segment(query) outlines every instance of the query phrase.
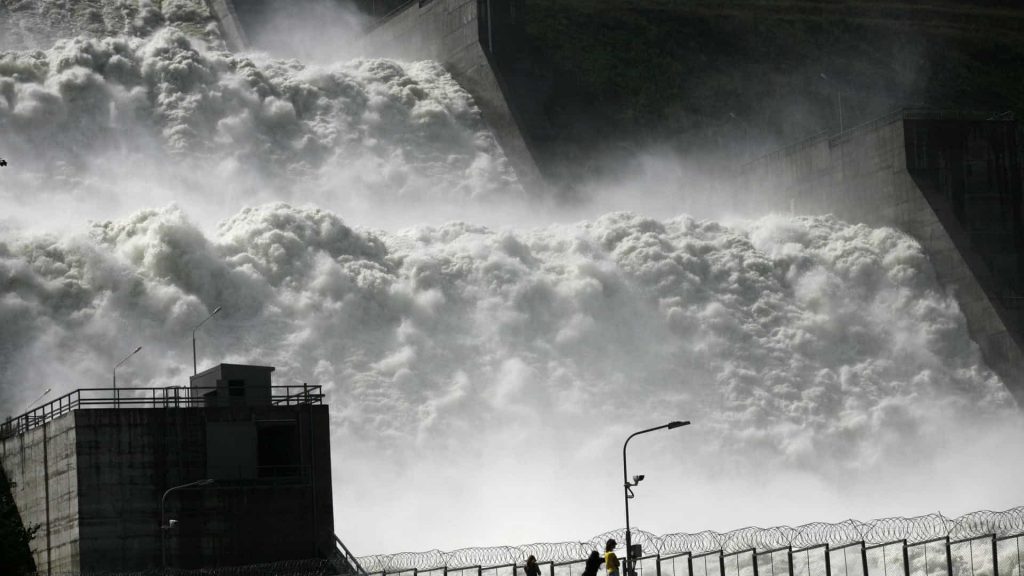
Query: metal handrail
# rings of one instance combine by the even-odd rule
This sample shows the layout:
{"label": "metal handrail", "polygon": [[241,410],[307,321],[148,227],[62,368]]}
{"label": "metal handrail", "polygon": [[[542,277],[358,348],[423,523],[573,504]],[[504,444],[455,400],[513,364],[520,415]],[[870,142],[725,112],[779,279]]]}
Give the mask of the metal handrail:
{"label": "metal handrail", "polygon": [[415,0],[406,0],[406,1],[394,7],[388,12],[381,16],[378,16],[377,19],[364,28],[363,32],[364,34],[369,34],[379,28],[410,7],[414,4],[417,4],[422,7],[425,3],[419,3]]}
{"label": "metal handrail", "polygon": [[366,571],[362,567],[358,560],[350,551],[340,539],[337,535],[332,532],[331,534],[337,547],[339,547],[344,559],[355,572],[359,576],[368,576]]}
{"label": "metal handrail", "polygon": [[[220,390],[216,387],[193,387],[171,386],[158,388],[80,388],[4,422],[0,423],[0,439],[18,435],[78,409],[119,408],[179,408],[202,407],[207,405],[206,393]],[[323,403],[324,394],[320,385],[305,385],[270,386],[270,405],[318,405]]]}
{"label": "metal handrail", "polygon": [[893,122],[904,120],[956,120],[979,121],[1013,121],[1013,114],[963,110],[932,109],[925,107],[906,106],[894,109],[879,116],[835,133],[826,129],[794,142],[785,144],[741,165],[739,171],[743,172],[755,166],[769,162],[816,144],[827,141],[831,146],[856,133]]}

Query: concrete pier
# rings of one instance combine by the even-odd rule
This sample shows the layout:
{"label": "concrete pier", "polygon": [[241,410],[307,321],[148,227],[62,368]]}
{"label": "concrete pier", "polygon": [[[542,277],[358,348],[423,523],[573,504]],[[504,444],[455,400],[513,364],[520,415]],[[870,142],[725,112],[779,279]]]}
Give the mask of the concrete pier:
{"label": "concrete pier", "polygon": [[903,110],[837,135],[820,137],[774,152],[744,167],[734,190],[736,201],[763,211],[788,211],[801,214],[832,214],[851,222],[894,227],[908,233],[921,243],[933,264],[940,283],[952,291],[966,317],[971,336],[978,345],[987,364],[1003,379],[1020,406],[1024,406],[1024,330],[1021,279],[1024,274],[1024,231],[1021,152],[1017,122],[966,114]]}
{"label": "concrete pier", "polygon": [[435,60],[442,63],[455,80],[473,96],[485,120],[495,133],[521,183],[528,192],[540,193],[545,189],[537,165],[521,131],[494,62],[494,56],[504,44],[512,41],[510,31],[515,25],[517,1],[512,0],[420,0],[407,3],[405,7],[378,23],[362,40],[364,52],[369,55],[406,60]]}

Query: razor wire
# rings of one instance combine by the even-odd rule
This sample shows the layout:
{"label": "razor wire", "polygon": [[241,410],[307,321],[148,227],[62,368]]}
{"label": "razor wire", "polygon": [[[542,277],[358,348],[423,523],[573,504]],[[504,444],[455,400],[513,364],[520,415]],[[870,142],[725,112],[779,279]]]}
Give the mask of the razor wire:
{"label": "razor wire", "polygon": [[[909,546],[937,539],[962,540],[987,536],[1004,537],[1024,533],[1024,505],[1000,512],[980,511],[953,518],[936,513],[913,517],[890,517],[865,522],[851,519],[836,523],[816,522],[794,527],[780,526],[766,528],[746,527],[726,532],[704,531],[693,533],[672,533],[659,536],[636,528],[630,530],[632,543],[641,545],[646,554],[668,555],[689,553],[693,556],[717,552],[729,554],[747,550],[803,549],[821,545],[836,547],[859,543],[869,546],[904,541]],[[581,562],[593,550],[603,550],[607,539],[625,542],[625,528],[603,533],[581,542],[540,543],[516,546],[470,547],[447,552],[439,550],[371,555],[357,558],[367,573],[392,573],[446,568],[489,567],[524,563],[531,554],[541,563],[558,563]]]}

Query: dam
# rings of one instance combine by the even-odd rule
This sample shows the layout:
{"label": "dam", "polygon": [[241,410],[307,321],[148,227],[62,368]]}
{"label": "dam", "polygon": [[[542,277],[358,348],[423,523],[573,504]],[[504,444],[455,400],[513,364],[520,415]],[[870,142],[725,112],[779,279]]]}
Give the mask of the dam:
{"label": "dam", "polygon": [[[781,211],[803,214],[831,214],[853,223],[896,227],[923,243],[935,267],[940,282],[954,293],[968,320],[970,332],[989,365],[1002,377],[1020,405],[1024,405],[1024,314],[1024,221],[1022,215],[1024,155],[1019,124],[1010,116],[907,108],[833,135],[822,135],[765,155],[726,176],[725,191],[745,190],[732,201],[768,212]],[[531,113],[531,89],[538,88],[520,73],[523,54],[520,48],[523,13],[530,6],[522,0],[417,0],[373,3],[369,11],[377,20],[361,40],[367,54],[404,59],[431,59],[439,61],[473,95],[527,189],[543,195],[545,186],[530,143],[544,132],[543,120]],[[249,12],[265,9],[273,0],[210,0],[229,38],[237,38]]]}

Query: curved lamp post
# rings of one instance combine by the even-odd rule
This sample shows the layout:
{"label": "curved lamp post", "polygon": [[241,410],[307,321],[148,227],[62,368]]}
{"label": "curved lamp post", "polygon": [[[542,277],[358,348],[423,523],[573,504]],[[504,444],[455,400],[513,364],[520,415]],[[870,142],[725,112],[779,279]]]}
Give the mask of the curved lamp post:
{"label": "curved lamp post", "polygon": [[636,486],[644,479],[643,475],[634,476],[632,483],[628,481],[626,452],[629,441],[634,437],[643,434],[663,429],[672,429],[684,426],[689,425],[691,421],[674,421],[667,424],[639,431],[632,434],[627,438],[623,446],[623,473],[626,526],[626,571],[625,576],[634,576],[633,564],[632,545],[629,518],[629,499],[634,497],[631,488]]}
{"label": "curved lamp post", "polygon": [[142,350],[142,346],[138,346],[135,350],[119,362],[114,366],[112,372],[113,388],[117,389],[116,376],[116,369],[126,362],[137,353]]}
{"label": "curved lamp post", "polygon": [[163,569],[165,572],[167,568],[166,549],[166,532],[173,526],[174,521],[170,524],[165,523],[165,501],[168,495],[173,491],[194,487],[206,486],[214,483],[214,479],[203,479],[169,488],[163,494],[161,498],[160,509],[161,517],[160,521],[161,535],[161,543],[162,563]]}
{"label": "curved lamp post", "polygon": [[838,103],[839,127],[839,131],[841,134],[844,130],[843,109],[842,104],[842,91],[838,84],[831,78],[824,73],[820,73],[819,76],[823,79],[835,86],[837,95]]}
{"label": "curved lamp post", "polygon": [[196,338],[195,340],[196,331],[205,323],[215,315],[221,311],[223,307],[218,306],[201,322],[193,328],[192,333],[193,362],[194,366],[194,375],[197,374],[196,349]]}
{"label": "curved lamp post", "polygon": [[36,399],[31,402],[25,410],[26,412],[32,409],[36,405],[47,395],[52,391],[52,388],[48,388],[39,395]]}

